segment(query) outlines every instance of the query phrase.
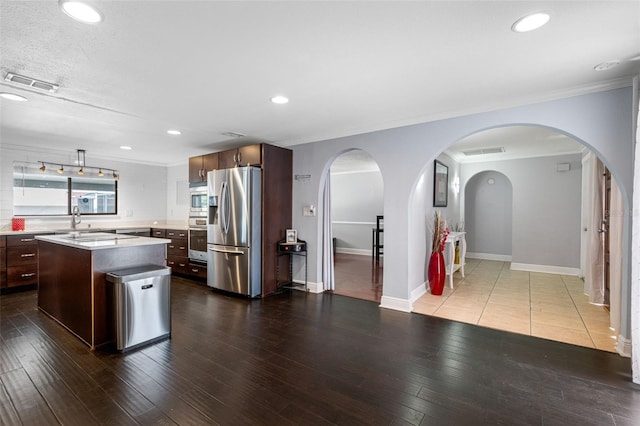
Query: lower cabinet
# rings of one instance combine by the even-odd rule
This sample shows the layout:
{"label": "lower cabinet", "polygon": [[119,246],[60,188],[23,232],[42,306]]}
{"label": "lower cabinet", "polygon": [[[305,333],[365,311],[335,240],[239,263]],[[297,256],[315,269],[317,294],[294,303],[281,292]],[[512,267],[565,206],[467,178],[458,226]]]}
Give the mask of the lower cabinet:
{"label": "lower cabinet", "polygon": [[172,267],[172,273],[188,277],[193,279],[206,280],[207,274],[207,269],[205,265],[190,263],[188,256],[188,230],[169,229],[153,228],[150,233],[154,237],[171,239],[171,243],[167,244],[167,266]]}
{"label": "lower cabinet", "polygon": [[17,289],[21,287],[32,287],[38,284],[38,245],[34,235],[29,234],[3,236],[0,240],[0,289]]}
{"label": "lower cabinet", "polygon": [[0,236],[0,290],[7,287],[6,266],[6,236]]}

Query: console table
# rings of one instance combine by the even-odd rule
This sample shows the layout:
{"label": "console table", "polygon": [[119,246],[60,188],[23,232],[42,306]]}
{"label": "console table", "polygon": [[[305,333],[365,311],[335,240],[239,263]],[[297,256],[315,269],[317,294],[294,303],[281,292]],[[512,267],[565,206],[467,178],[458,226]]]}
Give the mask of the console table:
{"label": "console table", "polygon": [[[465,236],[466,232],[452,232],[448,234],[445,244],[445,248],[443,253],[446,267],[446,274],[448,275],[450,287],[453,289],[453,273],[459,269],[463,278],[464,276],[464,268],[466,252],[466,241]],[[455,263],[455,249],[457,241],[459,244],[459,256],[458,263]]]}

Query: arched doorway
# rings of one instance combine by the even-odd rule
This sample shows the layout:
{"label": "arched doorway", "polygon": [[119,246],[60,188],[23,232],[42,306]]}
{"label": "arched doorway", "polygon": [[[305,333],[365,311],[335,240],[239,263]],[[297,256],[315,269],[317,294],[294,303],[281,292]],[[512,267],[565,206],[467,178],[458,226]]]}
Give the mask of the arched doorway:
{"label": "arched doorway", "polygon": [[[481,132],[445,150],[449,159],[457,164],[463,151],[476,157],[471,161],[460,161],[461,184],[464,188],[459,217],[464,219],[467,236],[468,258],[465,277],[458,277],[455,281],[458,286],[436,305],[426,305],[420,300],[414,304],[415,312],[428,313],[428,307],[434,315],[476,324],[615,352],[617,335],[609,327],[619,323],[605,308],[589,303],[581,277],[582,266],[580,262],[582,235],[586,226],[581,221],[583,207],[580,196],[584,179],[582,165],[587,149],[577,141],[550,129],[525,126],[510,126]],[[619,305],[614,310],[619,317]]]}
{"label": "arched doorway", "polygon": [[335,285],[333,292],[336,294],[379,302],[382,294],[383,240],[383,182],[379,167],[376,162],[365,150],[355,149],[343,153],[332,162],[329,172],[331,183],[331,219],[334,250]]}
{"label": "arched doorway", "polygon": [[483,254],[487,257],[491,256],[496,260],[510,260],[512,248],[512,224],[513,194],[512,185],[508,177],[497,171],[483,171],[473,176],[468,182],[464,190],[464,212],[467,249],[470,253]]}

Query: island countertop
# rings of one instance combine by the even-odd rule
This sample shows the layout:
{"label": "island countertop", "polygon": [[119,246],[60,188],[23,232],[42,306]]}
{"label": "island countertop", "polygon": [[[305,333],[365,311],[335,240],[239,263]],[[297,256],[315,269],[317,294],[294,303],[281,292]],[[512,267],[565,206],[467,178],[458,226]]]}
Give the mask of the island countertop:
{"label": "island countertop", "polygon": [[167,244],[172,241],[169,239],[145,237],[123,234],[116,234],[104,232],[90,232],[85,233],[74,233],[55,235],[35,235],[36,240],[63,245],[70,247],[87,250],[91,250],[110,249],[122,247],[133,247],[149,245]]}
{"label": "island countertop", "polygon": [[116,270],[145,265],[165,266],[167,245],[172,240],[111,233],[77,233],[57,235],[39,235],[35,237],[38,241],[38,308],[58,322],[93,349],[113,342],[115,337],[114,332],[113,286],[106,281],[107,274]]}

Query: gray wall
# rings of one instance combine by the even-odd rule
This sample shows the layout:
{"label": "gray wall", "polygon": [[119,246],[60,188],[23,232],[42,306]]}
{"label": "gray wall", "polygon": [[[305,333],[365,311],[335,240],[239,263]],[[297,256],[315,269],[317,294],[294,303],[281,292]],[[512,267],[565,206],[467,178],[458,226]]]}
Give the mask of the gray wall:
{"label": "gray wall", "polygon": [[467,251],[472,253],[488,255],[511,256],[512,252],[512,225],[513,194],[511,182],[504,174],[493,171],[483,171],[471,177],[465,187],[464,192],[464,211]]}
{"label": "gray wall", "polygon": [[[294,146],[294,174],[311,175],[309,180],[293,182],[293,221],[300,234],[307,236],[310,286],[322,287],[322,255],[319,249],[322,235],[322,188],[331,164],[336,157],[351,149],[364,149],[378,162],[384,183],[385,247],[384,287],[381,306],[410,311],[413,292],[422,285],[424,262],[414,262],[412,253],[424,246],[424,235],[413,231],[410,226],[423,218],[416,219],[411,209],[419,179],[437,156],[447,148],[468,135],[491,128],[510,125],[533,125],[554,129],[576,139],[597,153],[614,175],[621,187],[626,209],[630,209],[633,169],[632,90],[628,87],[595,93],[409,126]],[[629,264],[631,217],[625,214],[625,226],[623,288],[624,300],[628,303],[630,268]],[[310,203],[318,206],[318,217],[302,216],[302,207]],[[623,328],[628,326],[628,305],[623,315],[626,322]],[[529,253],[534,256],[529,262],[536,262],[537,253]]]}
{"label": "gray wall", "polygon": [[333,237],[337,239],[338,252],[347,248],[346,252],[371,254],[372,230],[375,225],[376,215],[383,215],[383,185],[381,173],[377,171],[360,171],[355,172],[331,173],[331,182],[332,196],[331,200],[333,228]]}
{"label": "gray wall", "polygon": [[460,214],[460,207],[461,193],[455,191],[453,183],[455,178],[460,176],[460,165],[446,154],[441,154],[436,158],[449,167],[449,191],[447,207],[433,208],[433,191],[434,165],[433,161],[429,162],[418,179],[413,196],[410,201],[409,216],[411,235],[416,242],[409,254],[408,264],[417,266],[409,270],[409,282],[414,283],[414,289],[427,282],[427,266],[431,251],[431,239],[433,228],[433,219],[435,211],[440,211],[448,226],[452,228],[462,221]]}
{"label": "gray wall", "polygon": [[[111,226],[121,223],[150,226],[154,221],[164,223],[167,216],[167,167],[128,163],[91,157],[87,152],[87,165],[94,165],[117,169],[121,172],[118,184],[118,215],[95,216],[83,218],[81,228],[89,224]],[[73,164],[77,154],[52,150],[45,152],[32,152],[3,145],[11,142],[4,140],[0,152],[0,223],[3,230],[10,229],[11,218],[13,214],[13,161],[37,162],[39,160],[56,163]],[[69,226],[69,216],[52,216],[39,218],[31,217],[26,217],[26,230],[44,226],[54,226],[62,228]]]}
{"label": "gray wall", "polygon": [[[511,182],[513,189],[513,211],[512,262],[519,263],[576,268],[580,268],[581,177],[581,154],[543,157],[518,160],[468,164],[462,166],[462,184],[472,183],[470,178],[480,172],[491,170],[504,174]],[[556,163],[570,163],[570,170],[566,172],[556,172]],[[469,248],[470,252],[477,249]]]}

